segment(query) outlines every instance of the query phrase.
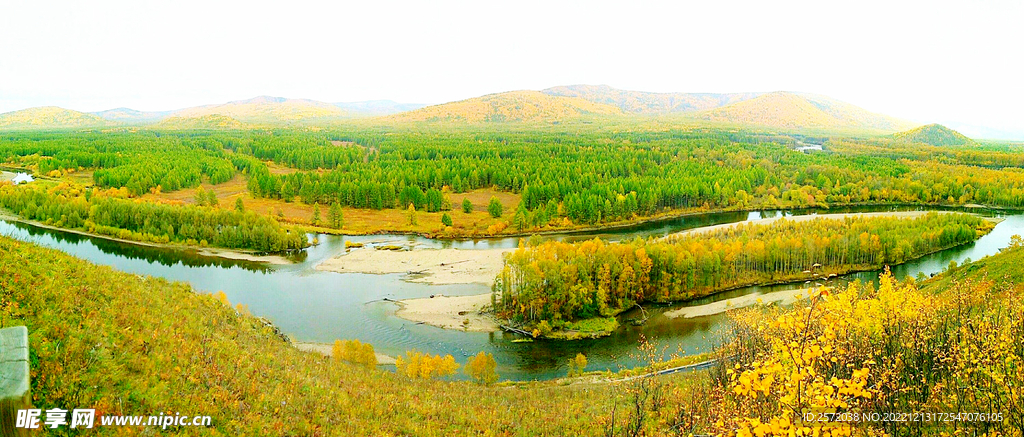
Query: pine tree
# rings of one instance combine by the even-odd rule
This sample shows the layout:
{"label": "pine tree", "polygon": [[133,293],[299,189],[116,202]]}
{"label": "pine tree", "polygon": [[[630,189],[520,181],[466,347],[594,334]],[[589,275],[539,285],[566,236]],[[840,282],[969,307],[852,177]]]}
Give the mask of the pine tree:
{"label": "pine tree", "polygon": [[198,206],[207,206],[207,198],[206,191],[201,185],[196,189],[194,198],[195,202]]}
{"label": "pine tree", "polygon": [[466,214],[468,214],[472,212],[472,205],[471,201],[467,198],[464,198],[462,202],[462,211]]}
{"label": "pine tree", "polygon": [[321,213],[320,211],[319,204],[315,202],[314,206],[312,220],[312,224],[317,226],[320,222],[321,218]]}
{"label": "pine tree", "polygon": [[529,223],[525,207],[522,202],[521,202],[513,219],[513,224],[519,232],[523,231],[527,227]]}
{"label": "pine tree", "polygon": [[331,204],[328,214],[330,222],[332,228],[338,229],[342,228],[343,224],[343,214],[340,205],[336,202]]}
{"label": "pine tree", "polygon": [[241,197],[237,197],[239,198],[236,198],[235,206],[235,210],[240,213],[245,211],[245,209],[243,201]]}
{"label": "pine tree", "polygon": [[492,196],[489,203],[488,207],[488,211],[492,217],[496,218],[500,218],[503,213],[503,206],[497,198]]}

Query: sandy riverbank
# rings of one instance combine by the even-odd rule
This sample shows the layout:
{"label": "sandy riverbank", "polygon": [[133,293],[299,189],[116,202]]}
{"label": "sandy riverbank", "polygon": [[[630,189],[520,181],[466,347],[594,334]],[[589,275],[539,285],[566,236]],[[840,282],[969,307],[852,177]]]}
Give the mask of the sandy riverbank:
{"label": "sandy riverbank", "polygon": [[482,314],[480,311],[491,304],[491,293],[466,296],[437,296],[430,298],[406,299],[399,302],[400,309],[394,314],[404,319],[416,322],[420,322],[445,329],[453,329],[477,332],[493,332],[499,330],[498,324],[490,314]]}
{"label": "sandy riverbank", "polygon": [[358,273],[381,274],[406,273],[412,275],[409,281],[426,283],[434,285],[476,283],[490,285],[503,267],[503,255],[515,249],[473,249],[469,250],[451,249],[417,249],[400,251],[378,250],[368,247],[353,249],[348,253],[325,261],[316,266],[317,270],[345,273]]}
{"label": "sandy riverbank", "polygon": [[226,259],[248,261],[279,265],[291,264],[292,262],[283,256],[277,255],[259,255],[245,251],[232,249],[212,247],[203,248],[191,246],[145,242],[130,240],[74,229],[63,228],[45,224],[37,221],[24,219],[6,211],[0,211],[0,220],[11,222],[16,222],[46,229],[65,232],[117,242],[142,246],[178,250],[187,251],[191,250],[202,256],[218,257]]}
{"label": "sandy riverbank", "polygon": [[[315,343],[305,343],[297,342],[293,344],[297,349],[308,352],[317,352],[329,357],[332,355],[332,351],[333,345],[329,344]],[[395,358],[387,355],[375,352],[375,357],[376,355],[378,365],[393,365],[397,362]]]}
{"label": "sandy riverbank", "polygon": [[669,318],[694,318],[719,314],[731,310],[759,304],[775,303],[782,305],[789,305],[801,298],[808,298],[812,290],[807,288],[779,291],[767,293],[753,293],[729,299],[702,305],[684,307],[662,313]]}

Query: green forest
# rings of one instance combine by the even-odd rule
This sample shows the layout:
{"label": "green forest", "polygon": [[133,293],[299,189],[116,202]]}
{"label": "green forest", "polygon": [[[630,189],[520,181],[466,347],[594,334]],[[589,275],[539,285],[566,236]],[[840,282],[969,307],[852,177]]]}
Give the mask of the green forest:
{"label": "green forest", "polygon": [[741,286],[802,280],[898,264],[933,252],[973,241],[993,228],[993,223],[975,216],[964,214],[941,214],[932,212],[916,218],[872,217],[819,218],[806,221],[780,219],[767,224],[741,224],[700,233],[678,234],[661,239],[639,239],[610,243],[598,239],[577,243],[553,241],[521,247],[505,260],[505,268],[493,284],[497,295],[496,310],[507,318],[546,334],[566,328],[566,324],[575,320],[612,316],[637,304],[686,300]]}
{"label": "green forest", "polygon": [[[804,207],[874,203],[965,205],[976,204],[1000,207],[1024,207],[1024,158],[1006,146],[982,145],[938,147],[897,142],[887,137],[855,138],[813,138],[749,130],[739,131],[705,128],[670,128],[655,131],[639,125],[531,127],[509,132],[483,126],[384,127],[357,124],[326,129],[276,129],[225,131],[172,131],[116,130],[101,132],[8,132],[0,136],[0,161],[33,169],[44,175],[88,170],[96,187],[126,189],[132,198],[153,191],[170,192],[207,182],[216,186],[242,173],[251,196],[309,204],[334,205],[370,210],[414,208],[430,212],[447,211],[453,207],[446,195],[490,188],[521,195],[517,208],[507,212],[507,232],[526,232],[571,224],[584,225],[629,221],[678,211]],[[792,149],[803,141],[822,141],[824,152],[804,153]],[[288,169],[275,172],[270,165]]]}
{"label": "green forest", "polygon": [[70,184],[63,183],[51,188],[39,186],[24,187],[0,186],[0,205],[24,218],[63,228],[79,230],[129,240],[156,243],[181,243],[193,246],[213,246],[269,252],[278,252],[306,247],[308,243],[304,234],[283,227],[272,218],[249,212],[191,206],[174,206],[120,198],[92,189],[86,189]]}

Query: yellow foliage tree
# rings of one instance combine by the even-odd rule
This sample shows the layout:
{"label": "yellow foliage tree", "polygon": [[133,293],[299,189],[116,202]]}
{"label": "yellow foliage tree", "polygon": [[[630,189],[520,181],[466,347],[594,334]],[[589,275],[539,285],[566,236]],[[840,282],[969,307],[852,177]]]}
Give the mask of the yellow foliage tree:
{"label": "yellow foliage tree", "polygon": [[482,351],[470,358],[465,367],[464,372],[480,384],[491,384],[497,381],[498,377],[496,370],[496,362],[491,354]]}
{"label": "yellow foliage tree", "polygon": [[368,343],[363,343],[358,340],[336,340],[332,348],[332,357],[337,361],[345,361],[357,364],[361,364],[372,367],[377,365],[376,355],[372,345]]}
{"label": "yellow foliage tree", "polygon": [[569,370],[568,375],[569,377],[578,376],[582,375],[587,364],[587,359],[585,355],[579,352],[574,358],[569,359]]}
{"label": "yellow foliage tree", "polygon": [[396,366],[398,373],[403,374],[411,378],[429,379],[449,376],[455,374],[459,366],[450,354],[442,357],[441,355],[432,355],[413,350],[407,352],[405,358],[399,357],[396,361]]}

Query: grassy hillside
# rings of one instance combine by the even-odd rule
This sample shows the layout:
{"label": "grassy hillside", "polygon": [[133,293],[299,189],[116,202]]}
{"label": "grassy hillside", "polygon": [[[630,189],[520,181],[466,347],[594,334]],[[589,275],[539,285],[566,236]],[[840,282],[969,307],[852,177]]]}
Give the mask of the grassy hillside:
{"label": "grassy hillside", "polygon": [[449,121],[472,122],[550,122],[578,118],[585,115],[615,115],[623,113],[618,108],[608,105],[591,102],[580,98],[570,97],[551,96],[538,91],[513,91],[484,96],[460,101],[427,107],[393,116],[392,120],[405,122],[412,121]]}
{"label": "grassy hillside", "polygon": [[106,414],[155,414],[163,412],[213,416],[213,430],[186,428],[175,430],[186,433],[224,435],[451,435],[474,430],[490,430],[497,435],[593,435],[599,432],[600,420],[610,415],[610,387],[604,385],[575,387],[538,386],[533,389],[479,386],[465,382],[411,380],[390,372],[333,362],[318,354],[297,351],[258,319],[238,312],[206,294],[196,294],[188,285],[118,272],[110,268],[93,265],[53,250],[0,237],[0,326],[27,325],[30,332],[33,404],[38,408],[94,407]]}
{"label": "grassy hillside", "polygon": [[304,99],[290,99],[277,97],[261,96],[251,99],[231,102],[219,105],[212,105],[189,108],[174,112],[173,116],[185,118],[198,117],[213,115],[217,115],[229,117],[248,123],[256,123],[295,122],[305,120],[340,118],[349,115],[346,111],[332,104]]}
{"label": "grassy hillside", "polygon": [[957,282],[980,282],[988,280],[1016,284],[1024,284],[1024,269],[1020,269],[1024,262],[1024,248],[1018,241],[999,254],[987,257],[949,269],[943,274],[930,279],[922,283],[922,290],[938,292],[952,288]]}
{"label": "grassy hillside", "polygon": [[973,140],[954,130],[938,124],[928,124],[930,125],[921,126],[911,130],[895,133],[894,137],[898,142],[909,143],[918,143],[936,146],[954,146],[975,144]]}
{"label": "grassy hillside", "polygon": [[[796,426],[843,435],[931,435],[960,429],[966,436],[998,431],[1000,435],[1022,435],[1024,411],[1020,404],[1024,334],[1021,265],[1024,249],[1016,247],[923,283],[923,288],[884,277],[878,290],[855,286],[797,303],[791,311],[770,306],[733,312],[737,340],[718,353],[728,361],[711,371],[606,384],[594,374],[569,385],[560,383],[481,386],[463,382],[413,380],[388,372],[334,361],[294,349],[262,321],[204,294],[196,294],[188,285],[123,273],[77,260],[60,252],[0,237],[0,326],[27,325],[30,332],[33,404],[38,408],[96,407],[100,414],[157,414],[163,412],[213,416],[212,429],[172,428],[171,432],[198,435],[604,435],[610,420],[615,417],[615,435],[788,435]],[[1000,413],[1000,421],[915,421],[791,422],[812,411],[867,414],[914,411]],[[133,433],[140,429],[104,428],[100,434]],[[50,434],[72,435],[66,427]],[[807,343],[798,350],[787,346]]]}
{"label": "grassy hillside", "polygon": [[858,107],[826,97],[785,92],[774,92],[714,109],[695,114],[696,117],[707,120],[769,126],[783,128],[861,128],[891,131],[909,128],[912,124],[891,117],[875,114]]}
{"label": "grassy hillside", "polygon": [[95,115],[66,109],[52,106],[32,108],[0,114],[0,129],[49,129],[95,127],[109,126],[111,123]]}
{"label": "grassy hillside", "polygon": [[658,93],[638,91],[622,90],[603,85],[571,85],[548,88],[541,92],[555,96],[576,97],[597,103],[615,106],[626,112],[644,114],[657,114],[700,111],[712,109],[756,97],[763,93]]}

